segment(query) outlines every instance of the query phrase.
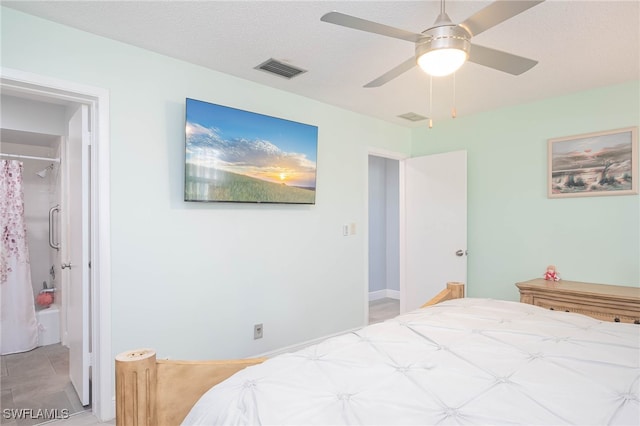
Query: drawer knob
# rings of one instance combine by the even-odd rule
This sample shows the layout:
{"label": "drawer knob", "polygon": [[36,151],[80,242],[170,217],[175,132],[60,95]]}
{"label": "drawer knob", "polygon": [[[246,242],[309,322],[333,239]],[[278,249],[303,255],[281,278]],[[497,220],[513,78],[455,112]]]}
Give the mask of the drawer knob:
{"label": "drawer knob", "polygon": [[551,310],[556,310],[552,307],[548,308]]}
{"label": "drawer knob", "polygon": [[634,324],[640,324],[640,320],[639,319],[635,319],[637,320],[634,320]]}
{"label": "drawer knob", "polygon": [[621,321],[620,318],[616,317],[614,319],[615,322],[620,322]]}

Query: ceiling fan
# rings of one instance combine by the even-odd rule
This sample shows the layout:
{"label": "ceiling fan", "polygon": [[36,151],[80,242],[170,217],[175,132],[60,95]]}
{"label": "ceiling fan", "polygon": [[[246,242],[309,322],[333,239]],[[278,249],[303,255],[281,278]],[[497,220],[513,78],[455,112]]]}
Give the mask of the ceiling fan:
{"label": "ceiling fan", "polygon": [[426,73],[435,76],[448,75],[456,71],[464,62],[468,61],[518,76],[536,65],[537,61],[494,49],[470,43],[471,38],[540,3],[545,0],[497,0],[459,24],[454,24],[446,13],[444,0],[441,0],[440,13],[433,25],[421,33],[415,33],[334,11],[321,16],[321,21],[363,31],[409,41],[415,43],[415,55],[379,77],[368,83],[363,87],[379,87],[414,67],[417,63]]}

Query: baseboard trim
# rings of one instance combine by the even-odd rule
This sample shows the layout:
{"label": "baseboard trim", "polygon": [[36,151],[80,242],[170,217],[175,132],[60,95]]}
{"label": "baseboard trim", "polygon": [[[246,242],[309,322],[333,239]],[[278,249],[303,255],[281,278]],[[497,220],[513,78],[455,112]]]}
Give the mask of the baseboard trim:
{"label": "baseboard trim", "polygon": [[[271,351],[256,355],[256,357],[264,357],[269,358],[278,355],[296,351],[321,342],[329,338],[341,335],[361,329],[363,327],[357,327],[348,330],[321,337],[307,341]],[[379,291],[369,292],[369,301],[385,298],[400,299],[400,291],[388,289],[384,289]]]}
{"label": "baseboard trim", "polygon": [[282,348],[260,354],[254,356],[257,357],[264,357],[269,358],[286,353],[294,352],[296,351],[312,345],[317,344],[329,338],[338,336],[358,330],[359,330],[363,327],[357,327],[348,330],[321,337],[307,341],[301,343],[288,346]]}
{"label": "baseboard trim", "polygon": [[383,289],[383,290],[374,291],[368,293],[369,297],[369,301],[379,300],[380,299],[384,298],[388,298],[400,300],[400,291],[396,290],[387,289]]}

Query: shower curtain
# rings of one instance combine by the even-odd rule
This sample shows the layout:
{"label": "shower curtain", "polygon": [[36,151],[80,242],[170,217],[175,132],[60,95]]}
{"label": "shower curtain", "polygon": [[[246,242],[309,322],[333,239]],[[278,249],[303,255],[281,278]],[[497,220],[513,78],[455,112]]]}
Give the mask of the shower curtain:
{"label": "shower curtain", "polygon": [[0,343],[0,354],[4,355],[31,350],[37,346],[38,333],[27,243],[26,226],[24,215],[24,196],[22,186],[22,163],[15,160],[0,160],[0,229],[2,233],[0,256],[0,302],[1,306],[0,315],[1,328]]}

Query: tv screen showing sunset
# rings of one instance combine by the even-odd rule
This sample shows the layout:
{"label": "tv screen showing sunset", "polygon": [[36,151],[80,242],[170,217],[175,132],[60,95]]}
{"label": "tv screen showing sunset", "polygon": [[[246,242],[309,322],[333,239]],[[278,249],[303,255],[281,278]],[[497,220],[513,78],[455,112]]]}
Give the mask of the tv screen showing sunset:
{"label": "tv screen showing sunset", "polygon": [[185,144],[185,201],[315,204],[316,178],[316,165],[318,128],[314,126],[187,98],[186,103]]}

